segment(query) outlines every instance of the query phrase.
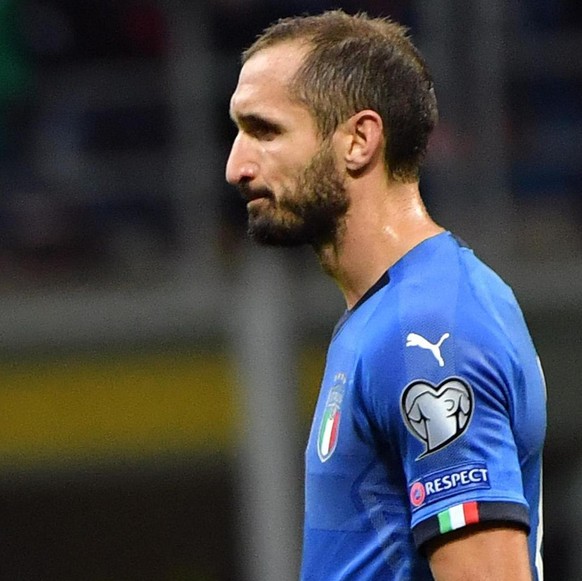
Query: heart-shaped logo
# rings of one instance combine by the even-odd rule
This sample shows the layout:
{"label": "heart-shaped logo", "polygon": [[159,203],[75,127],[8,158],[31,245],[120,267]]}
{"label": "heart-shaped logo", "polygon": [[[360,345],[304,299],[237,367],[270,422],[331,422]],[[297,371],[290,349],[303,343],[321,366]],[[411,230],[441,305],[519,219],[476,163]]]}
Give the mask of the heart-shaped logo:
{"label": "heart-shaped logo", "polygon": [[424,451],[417,459],[421,458],[445,447],[462,435],[470,424],[474,408],[474,397],[472,389],[466,382],[459,378],[448,378],[439,385],[435,386],[428,382],[419,380],[408,385],[404,390],[401,397],[401,412],[406,426],[410,433],[425,445]]}

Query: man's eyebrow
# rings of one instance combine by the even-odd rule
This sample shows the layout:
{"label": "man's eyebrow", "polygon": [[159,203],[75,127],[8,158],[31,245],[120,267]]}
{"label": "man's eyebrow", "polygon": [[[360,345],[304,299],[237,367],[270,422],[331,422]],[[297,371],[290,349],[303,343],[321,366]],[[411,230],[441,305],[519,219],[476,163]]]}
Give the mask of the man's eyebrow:
{"label": "man's eyebrow", "polygon": [[231,118],[236,125],[244,129],[251,130],[264,130],[280,132],[282,128],[280,124],[276,122],[256,114],[245,114],[237,115],[231,114]]}

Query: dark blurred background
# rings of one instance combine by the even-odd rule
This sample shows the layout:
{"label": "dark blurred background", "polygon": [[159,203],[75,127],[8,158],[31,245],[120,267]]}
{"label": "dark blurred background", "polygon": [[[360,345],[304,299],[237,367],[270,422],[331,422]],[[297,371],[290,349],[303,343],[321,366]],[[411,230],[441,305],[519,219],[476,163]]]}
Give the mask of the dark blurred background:
{"label": "dark blurred background", "polygon": [[321,0],[0,0],[0,469],[0,579],[10,581],[256,581],[296,579],[301,517],[301,459],[330,331],[343,310],[342,299],[308,251],[278,252],[254,249],[246,241],[244,207],[222,176],[233,134],[227,104],[237,79],[239,53],[265,25],[279,17],[336,7],[392,17],[407,25],[432,68],[442,115],[420,184],[428,206],[439,221],[463,237],[512,284],[523,307],[545,368],[549,402],[549,430],[545,464],[546,580],[582,580],[582,556],[578,541],[582,518],[582,390],[582,35],[582,7],[576,0],[325,1]]}

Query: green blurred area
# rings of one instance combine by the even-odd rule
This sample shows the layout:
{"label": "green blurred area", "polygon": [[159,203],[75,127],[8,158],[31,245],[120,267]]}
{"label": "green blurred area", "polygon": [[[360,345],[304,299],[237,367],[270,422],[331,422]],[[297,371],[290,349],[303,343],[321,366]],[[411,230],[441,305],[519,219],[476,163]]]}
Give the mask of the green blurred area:
{"label": "green blurred area", "polygon": [[0,0],[0,106],[6,106],[7,102],[21,95],[30,85],[32,78],[32,67],[27,57],[25,45],[22,35],[22,23],[21,2],[17,0]]}

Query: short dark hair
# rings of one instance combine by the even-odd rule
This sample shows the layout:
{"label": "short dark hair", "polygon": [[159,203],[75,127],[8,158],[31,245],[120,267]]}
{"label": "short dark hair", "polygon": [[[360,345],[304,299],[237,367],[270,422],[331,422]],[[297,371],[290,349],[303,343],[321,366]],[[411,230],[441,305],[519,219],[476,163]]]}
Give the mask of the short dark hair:
{"label": "short dark hair", "polygon": [[327,137],[343,122],[359,111],[369,109],[376,111],[383,119],[386,143],[385,163],[390,176],[394,179],[405,182],[418,180],[420,165],[425,155],[430,134],[437,123],[438,115],[437,104],[432,79],[424,60],[409,38],[407,29],[387,18],[372,18],[364,13],[349,15],[339,9],[316,15],[284,18],[267,28],[243,54],[243,64],[259,51],[284,42],[303,41],[309,50],[291,83],[290,89],[293,95],[304,103],[312,113],[322,136]]}

